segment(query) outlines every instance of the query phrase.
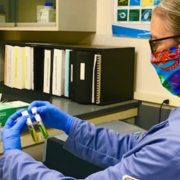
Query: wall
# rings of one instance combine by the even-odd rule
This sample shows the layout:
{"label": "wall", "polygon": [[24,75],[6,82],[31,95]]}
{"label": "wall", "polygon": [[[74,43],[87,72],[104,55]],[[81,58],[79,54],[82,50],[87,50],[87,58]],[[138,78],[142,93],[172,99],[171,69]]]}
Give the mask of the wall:
{"label": "wall", "polygon": [[[135,120],[135,124],[146,130],[148,130],[153,126],[159,123],[159,121],[161,122],[168,119],[169,115],[171,111],[171,110],[168,106],[164,106],[160,112],[160,106],[155,105],[151,105],[144,103],[139,107],[138,111],[138,115],[136,119]],[[161,112],[161,117],[160,115]]]}
{"label": "wall", "polygon": [[123,38],[112,37],[111,23],[112,23],[111,19],[112,13],[112,0],[97,0],[98,4],[97,8],[97,33],[96,35],[92,35],[91,40],[92,38],[92,44],[101,45],[125,46],[132,46],[136,48],[136,65],[135,70],[136,68],[135,81],[135,89],[134,98],[149,102],[160,103],[165,99],[170,99],[170,104],[173,106],[178,106],[180,103],[180,99],[172,95],[166,90],[162,87],[155,71],[150,62],[150,50],[148,42],[148,39]]}

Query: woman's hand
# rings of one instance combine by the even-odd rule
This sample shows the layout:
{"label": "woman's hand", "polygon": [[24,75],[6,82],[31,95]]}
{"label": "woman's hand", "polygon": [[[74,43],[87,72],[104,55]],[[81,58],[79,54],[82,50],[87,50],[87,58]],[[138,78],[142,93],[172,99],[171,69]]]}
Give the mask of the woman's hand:
{"label": "woman's hand", "polygon": [[59,129],[65,131],[68,135],[69,133],[69,131],[74,118],[74,117],[71,116],[65,113],[53,105],[48,102],[42,101],[35,101],[31,103],[28,109],[29,113],[33,117],[31,110],[34,106],[35,107],[37,108],[37,112],[41,117],[43,121],[45,126],[52,128],[54,128]]}
{"label": "woman's hand", "polygon": [[[23,110],[21,110],[17,112],[10,117],[9,118],[6,123],[2,130],[2,134],[3,150],[4,154],[11,150],[17,150],[17,149],[21,150],[21,144],[20,135],[23,129],[26,125],[27,117],[25,116],[21,117],[21,112],[25,111]],[[22,117],[19,119],[17,118]]]}

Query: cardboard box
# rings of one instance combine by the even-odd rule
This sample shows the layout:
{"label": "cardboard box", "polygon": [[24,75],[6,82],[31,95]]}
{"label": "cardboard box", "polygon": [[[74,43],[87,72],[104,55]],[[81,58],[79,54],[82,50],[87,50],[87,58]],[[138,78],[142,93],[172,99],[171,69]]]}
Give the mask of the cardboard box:
{"label": "cardboard box", "polygon": [[29,105],[30,104],[20,101],[13,101],[15,102],[4,103],[0,103],[0,122],[2,125],[3,126],[4,126],[8,118],[13,114],[21,109],[23,109],[27,110]]}
{"label": "cardboard box", "polygon": [[13,114],[18,111],[22,109],[23,109],[27,110],[29,105],[28,103],[20,101],[14,101],[12,102],[4,103],[5,105],[11,107],[12,109],[12,114]]}
{"label": "cardboard box", "polygon": [[2,125],[3,126],[4,126],[8,118],[10,117],[12,113],[12,109],[9,107],[5,105],[4,104],[6,103],[1,103],[0,106],[0,122]]}

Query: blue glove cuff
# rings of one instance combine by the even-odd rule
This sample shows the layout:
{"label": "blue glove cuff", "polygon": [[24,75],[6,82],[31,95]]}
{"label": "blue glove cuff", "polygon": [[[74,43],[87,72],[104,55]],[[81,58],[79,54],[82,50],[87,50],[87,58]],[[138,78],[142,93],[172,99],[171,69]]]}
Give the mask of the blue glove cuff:
{"label": "blue glove cuff", "polygon": [[3,143],[3,152],[4,154],[12,150],[21,150],[22,149],[21,146],[20,136],[19,138],[9,137],[11,138],[6,139],[8,138],[3,139],[6,141],[4,142]]}
{"label": "blue glove cuff", "polygon": [[74,117],[73,116],[69,116],[67,119],[66,128],[65,126],[64,130],[67,135],[69,135],[69,132],[71,127],[74,120]]}

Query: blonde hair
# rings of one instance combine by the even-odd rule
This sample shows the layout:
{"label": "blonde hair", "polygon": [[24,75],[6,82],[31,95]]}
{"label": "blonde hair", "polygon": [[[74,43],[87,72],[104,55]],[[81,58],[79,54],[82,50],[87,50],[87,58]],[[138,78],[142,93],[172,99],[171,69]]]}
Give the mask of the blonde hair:
{"label": "blonde hair", "polygon": [[164,0],[153,10],[153,14],[155,13],[157,15],[162,18],[163,21],[167,30],[171,32],[175,35],[180,35],[180,0]]}

